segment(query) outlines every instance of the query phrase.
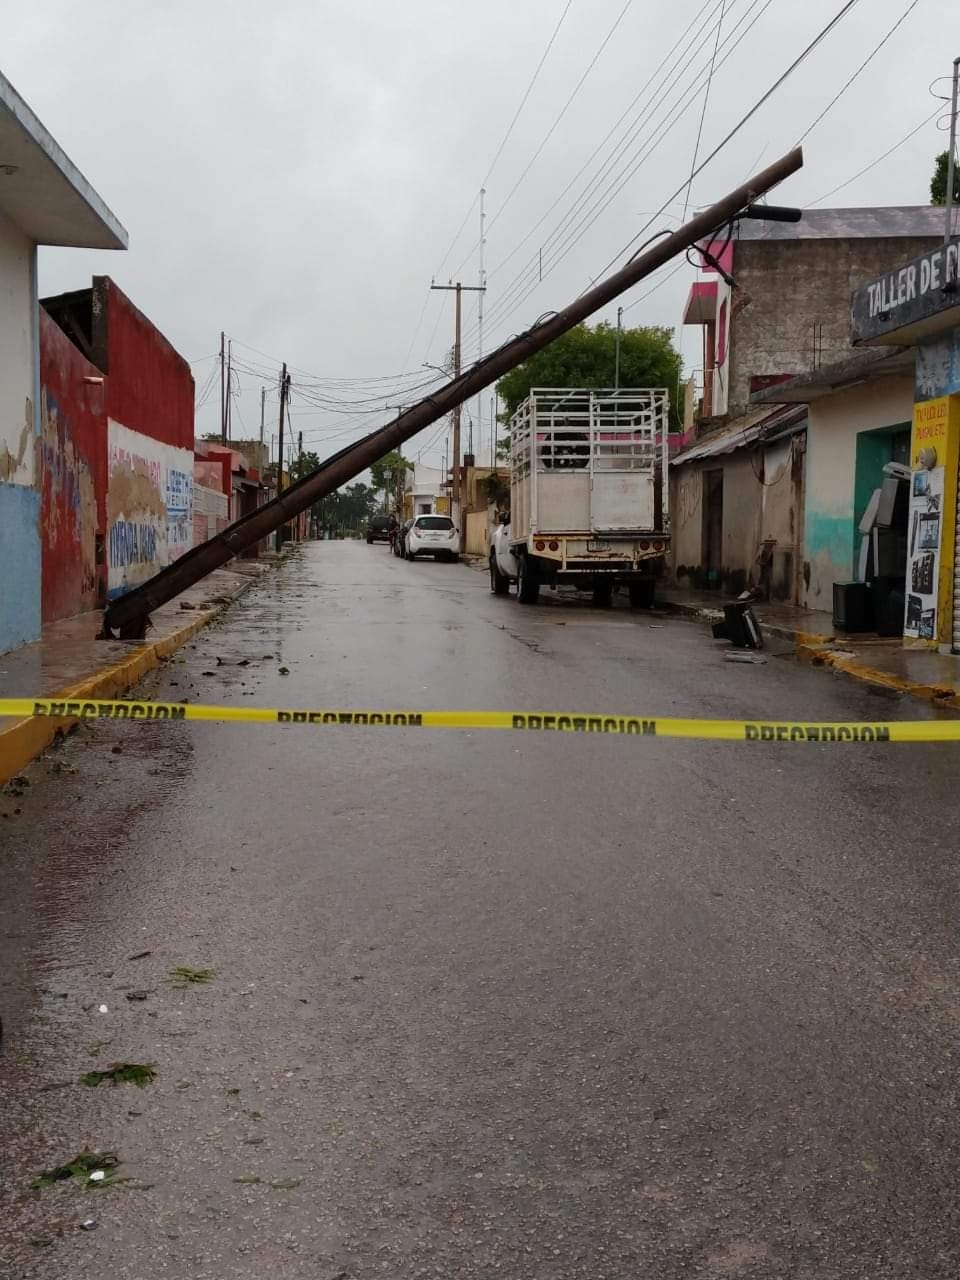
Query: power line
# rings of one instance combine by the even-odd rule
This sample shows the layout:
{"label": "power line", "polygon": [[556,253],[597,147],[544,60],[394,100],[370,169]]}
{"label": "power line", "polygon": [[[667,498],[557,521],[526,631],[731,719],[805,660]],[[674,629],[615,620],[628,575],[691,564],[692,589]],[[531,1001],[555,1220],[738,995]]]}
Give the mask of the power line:
{"label": "power line", "polygon": [[[732,139],[821,43],[860,0],[846,0],[842,7],[725,136],[701,163],[695,167],[692,177],[697,177],[729,143]],[[635,245],[667,207],[680,195],[687,184],[686,180],[676,191],[672,193],[660,208],[631,239],[614,259],[606,265],[594,280],[607,273],[627,251]],[[555,266],[570,250],[615,196],[625,183],[625,177],[585,226],[583,219],[573,233],[575,240],[569,236],[550,266]],[[518,307],[537,285],[531,285],[523,296],[514,301],[508,311],[500,316],[501,320]],[[761,10],[750,25],[754,24],[764,10]],[[738,45],[734,45],[726,56],[728,58]],[[737,42],[739,44],[746,34],[746,30]],[[666,131],[661,131],[661,141]],[[677,122],[675,118],[669,127]]]}
{"label": "power line", "polygon": [[[585,173],[594,160],[653,83],[655,75],[649,78],[645,85],[635,96],[602,140],[554,201],[528,233],[493,270],[501,270],[529,240],[559,204],[581,176]],[[707,9],[717,6],[718,0],[706,0],[701,9],[675,43],[663,61],[664,66],[685,39]]]}
{"label": "power line", "polygon": [[[544,243],[553,251],[545,267],[548,273],[569,253],[694,102],[701,78],[706,70],[704,65],[695,75],[689,87],[671,109],[674,117],[665,116],[633,151],[626,162],[605,186],[593,192],[589,183]],[[539,262],[535,259],[517,274],[494,309],[499,320],[505,319],[534,291],[543,274]],[[753,1],[721,43],[720,50],[733,43],[717,66],[724,65],[773,1],[766,0],[759,12],[753,13],[760,0]],[[648,105],[646,111],[634,124],[598,172],[602,173],[620,158],[652,113],[653,105]],[[596,197],[576,225],[568,226],[591,193]],[[709,40],[710,28],[705,37],[687,58],[680,74],[686,71],[698,51]],[[666,73],[674,82],[678,80],[676,66]],[[672,201],[672,197],[653,217],[657,218]],[[746,26],[738,37],[737,33],[746,21]],[[562,236],[556,246],[550,243]],[[682,194],[683,186],[675,194]]]}
{"label": "power line", "polygon": [[[725,136],[695,170],[693,176],[698,176],[727,145],[732,139],[775,93],[860,0],[847,0],[838,12],[815,37]],[[604,275],[637,241],[684,187],[680,186],[661,207],[659,211],[627,243],[620,252],[599,274]]]}
{"label": "power line", "polygon": [[[480,188],[485,188],[530,96],[542,69],[571,7],[574,0],[567,0],[564,7],[518,107],[488,167],[486,175],[480,184]],[[477,194],[472,201],[435,274],[440,275],[450,255],[467,225],[479,198],[479,188]]]}
{"label": "power line", "polygon": [[725,0],[723,2],[717,24],[715,42],[705,89],[703,102],[691,166],[691,173],[686,190],[680,222],[685,221],[693,182],[693,171],[696,166],[709,100],[710,93],[715,67],[725,9]]}
{"label": "power line", "polygon": [[[610,176],[611,167],[622,161],[624,153],[664,99],[655,97],[630,127],[593,179],[594,185],[606,170],[609,178],[599,188],[588,183],[543,244],[554,256],[548,258],[546,268],[548,274],[578,242],[693,103],[706,66],[697,71],[688,88],[627,158],[626,163]],[[543,276],[542,248],[540,260],[535,259],[516,275],[498,304],[501,319],[510,314],[530,295]],[[720,64],[725,63],[772,2],[767,0],[760,12],[750,16],[760,0],[752,0],[750,6],[721,43],[721,49],[734,42]],[[712,27],[702,35],[698,46],[688,43],[686,51],[680,54],[673,67],[665,72],[664,80],[681,84],[682,77],[702,47],[708,43]],[[569,225],[591,197],[592,202],[574,226]],[[735,39],[740,28],[749,18],[747,28]],[[686,62],[677,70],[679,62],[686,56]]]}
{"label": "power line", "polygon": [[815,119],[797,141],[796,145],[800,145],[814,129],[818,125],[884,46],[917,5],[920,0],[913,0],[867,57],[848,79],[837,93]]}
{"label": "power line", "polygon": [[926,117],[903,137],[875,159],[861,169],[851,177],[839,184],[823,195],[808,203],[804,208],[812,208],[847,187],[881,163],[917,134],[921,129],[942,112],[939,106],[931,114]]}
{"label": "power line", "polygon": [[[626,0],[625,4],[582,74],[579,80],[532,156],[487,226],[487,235],[505,210],[558,127],[632,5],[634,0]],[[453,276],[458,276],[471,255],[479,245],[475,244]]]}

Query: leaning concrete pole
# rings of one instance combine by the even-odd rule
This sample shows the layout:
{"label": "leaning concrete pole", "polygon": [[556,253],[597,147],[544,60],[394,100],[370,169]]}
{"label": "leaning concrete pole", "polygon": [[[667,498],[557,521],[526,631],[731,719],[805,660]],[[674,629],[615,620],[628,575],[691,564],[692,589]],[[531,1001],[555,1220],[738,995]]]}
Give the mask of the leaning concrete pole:
{"label": "leaning concrete pole", "polygon": [[103,635],[142,638],[151,613],[324,497],[331,494],[385,455],[492,383],[699,240],[720,230],[761,196],[803,166],[802,151],[796,148],[622,267],[569,305],[498,348],[458,377],[397,416],[392,422],[328,458],[319,468],[258,509],[191,550],[143,584],[112,602],[105,611]]}

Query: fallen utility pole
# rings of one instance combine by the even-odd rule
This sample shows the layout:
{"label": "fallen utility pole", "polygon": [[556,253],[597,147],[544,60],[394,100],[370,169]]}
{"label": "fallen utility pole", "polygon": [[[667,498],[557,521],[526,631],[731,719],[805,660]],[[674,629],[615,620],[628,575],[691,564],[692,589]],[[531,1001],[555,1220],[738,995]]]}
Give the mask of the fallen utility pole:
{"label": "fallen utility pole", "polygon": [[797,147],[725,197],[629,260],[626,265],[586,292],[561,312],[550,314],[384,426],[328,458],[316,471],[299,480],[271,501],[188,552],[145,583],[112,602],[104,613],[104,637],[142,638],[152,612],[327,495],[335,491],[382,457],[489,385],[702,238],[717,232],[746,210],[748,206],[802,166],[802,150]]}

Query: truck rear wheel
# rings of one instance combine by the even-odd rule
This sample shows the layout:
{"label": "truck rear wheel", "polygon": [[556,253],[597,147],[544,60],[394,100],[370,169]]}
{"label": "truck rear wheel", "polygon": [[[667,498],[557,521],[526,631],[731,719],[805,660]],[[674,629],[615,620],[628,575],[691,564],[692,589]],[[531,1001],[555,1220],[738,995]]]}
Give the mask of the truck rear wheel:
{"label": "truck rear wheel", "polygon": [[490,588],[492,593],[498,596],[502,596],[508,594],[510,585],[509,580],[506,576],[502,574],[497,565],[496,560],[495,553],[491,551],[489,558]]}
{"label": "truck rear wheel", "polygon": [[651,578],[631,583],[629,587],[629,597],[631,609],[649,609],[653,607],[655,595],[655,580]]}
{"label": "truck rear wheel", "polygon": [[614,583],[608,580],[601,580],[594,583],[592,590],[593,603],[596,607],[605,608],[609,608],[612,603],[613,589]]}
{"label": "truck rear wheel", "polygon": [[536,567],[528,555],[522,555],[519,560],[517,583],[517,598],[520,603],[527,604],[536,604],[539,598],[540,582]]}

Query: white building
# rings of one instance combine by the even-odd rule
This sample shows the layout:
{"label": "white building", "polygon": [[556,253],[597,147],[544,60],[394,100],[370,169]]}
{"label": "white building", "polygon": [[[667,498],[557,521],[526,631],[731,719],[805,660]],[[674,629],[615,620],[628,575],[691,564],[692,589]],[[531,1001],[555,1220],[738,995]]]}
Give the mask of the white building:
{"label": "white building", "polygon": [[37,460],[40,426],[37,247],[43,245],[125,250],[128,234],[6,79],[0,73],[0,654],[39,637],[41,622],[41,566],[40,493]]}
{"label": "white building", "polygon": [[446,498],[440,499],[443,492],[443,468],[435,468],[418,463],[407,474],[406,491],[407,507],[413,516],[428,514],[446,510]]}

